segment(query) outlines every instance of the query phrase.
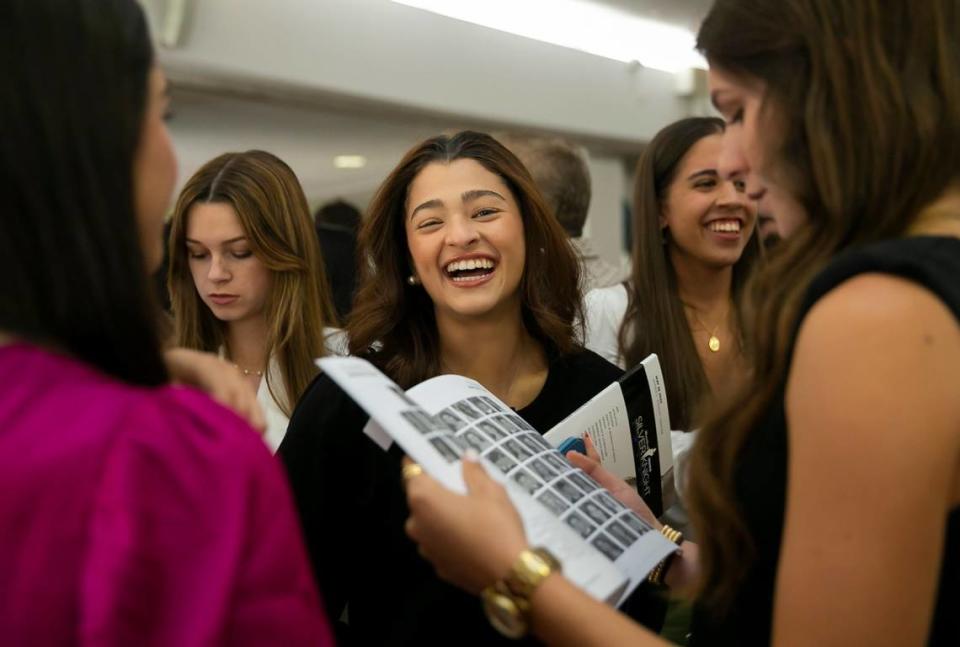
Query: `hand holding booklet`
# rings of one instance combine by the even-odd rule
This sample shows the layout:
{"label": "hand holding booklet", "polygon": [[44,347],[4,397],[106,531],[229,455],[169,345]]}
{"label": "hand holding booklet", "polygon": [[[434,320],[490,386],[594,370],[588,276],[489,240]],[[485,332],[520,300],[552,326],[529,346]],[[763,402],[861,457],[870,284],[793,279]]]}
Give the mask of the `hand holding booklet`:
{"label": "hand holding booklet", "polygon": [[662,374],[657,355],[651,354],[638,365],[581,406],[543,436],[556,448],[589,434],[605,468],[634,486],[656,517],[660,517],[676,500],[673,457],[669,418]]}
{"label": "hand holding booklet", "polygon": [[431,476],[453,491],[465,493],[460,458],[468,448],[475,448],[490,475],[505,486],[522,519],[529,543],[546,547],[561,561],[565,576],[595,598],[616,604],[625,599],[657,563],[678,548],[583,472],[575,468],[532,427],[478,383],[462,376],[445,375],[432,378],[405,392],[371,364],[359,358],[328,357],[316,362],[372,419],[365,431],[384,448],[394,441]]}

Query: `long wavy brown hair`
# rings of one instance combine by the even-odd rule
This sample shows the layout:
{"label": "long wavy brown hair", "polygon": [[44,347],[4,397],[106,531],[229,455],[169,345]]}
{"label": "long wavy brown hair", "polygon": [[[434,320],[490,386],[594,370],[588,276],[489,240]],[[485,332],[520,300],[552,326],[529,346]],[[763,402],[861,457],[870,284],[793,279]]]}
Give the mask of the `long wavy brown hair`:
{"label": "long wavy brown hair", "polygon": [[241,153],[226,153],[208,162],[189,179],[178,198],[171,224],[168,283],[175,325],[175,342],[178,346],[212,352],[225,345],[226,324],[217,319],[198,294],[189,268],[186,241],[187,220],[195,203],[225,203],[233,207],[249,240],[251,250],[272,274],[272,285],[265,309],[269,332],[266,343],[267,356],[278,360],[284,384],[272,384],[268,370],[265,375],[271,395],[287,416],[317,371],[312,359],[325,355],[324,327],[337,324],[318,241],[303,190],[292,169],[275,155],[262,151],[253,150]]}
{"label": "long wavy brown hair", "polygon": [[736,466],[747,438],[777,398],[782,397],[801,302],[814,276],[839,252],[871,242],[903,236],[922,208],[960,180],[960,131],[960,5],[954,0],[780,0],[718,0],[701,26],[697,45],[712,65],[747,81],[762,82],[766,91],[761,117],[777,126],[766,143],[768,159],[778,160],[772,177],[805,208],[809,224],[774,251],[768,266],[747,285],[747,332],[754,347],[754,371],[750,384],[701,431],[690,464],[690,495],[695,525],[703,532],[701,600],[721,610],[730,602],[755,552],[737,503]]}
{"label": "long wavy brown hair", "polygon": [[421,170],[431,163],[447,164],[460,159],[472,159],[503,179],[517,201],[523,222],[526,253],[524,271],[520,286],[523,322],[529,333],[551,354],[568,354],[581,348],[578,327],[583,318],[580,291],[580,272],[577,258],[562,228],[551,214],[526,168],[511,152],[487,134],[467,130],[454,135],[430,138],[410,150],[377,190],[360,233],[361,281],[347,327],[351,354],[368,356],[405,389],[440,372],[439,342],[433,303],[423,288],[407,284],[411,264],[404,224],[408,189]]}
{"label": "long wavy brown hair", "polygon": [[[634,189],[632,263],[631,277],[627,283],[628,305],[619,333],[619,346],[626,365],[635,366],[652,353],[657,353],[663,371],[671,417],[671,425],[676,429],[688,430],[695,427],[698,414],[708,399],[710,388],[678,291],[676,273],[664,243],[660,222],[669,188],[685,155],[701,138],[724,133],[724,121],[714,117],[691,117],[673,123],[660,130],[644,149],[637,166]],[[738,305],[745,281],[760,254],[760,247],[756,235],[752,235],[740,258],[733,268],[732,296],[738,323],[740,318]]]}

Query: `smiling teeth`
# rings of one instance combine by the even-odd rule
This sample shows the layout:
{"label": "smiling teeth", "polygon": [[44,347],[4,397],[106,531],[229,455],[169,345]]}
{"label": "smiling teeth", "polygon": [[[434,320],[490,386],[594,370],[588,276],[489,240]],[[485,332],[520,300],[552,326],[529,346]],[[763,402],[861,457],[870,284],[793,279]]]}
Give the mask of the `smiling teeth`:
{"label": "smiling teeth", "polygon": [[478,258],[451,262],[446,266],[445,270],[449,273],[456,271],[461,271],[479,269],[491,269],[495,266],[492,260],[484,258]]}
{"label": "smiling teeth", "polygon": [[741,225],[739,221],[716,221],[709,223],[709,229],[716,232],[737,233],[741,230]]}

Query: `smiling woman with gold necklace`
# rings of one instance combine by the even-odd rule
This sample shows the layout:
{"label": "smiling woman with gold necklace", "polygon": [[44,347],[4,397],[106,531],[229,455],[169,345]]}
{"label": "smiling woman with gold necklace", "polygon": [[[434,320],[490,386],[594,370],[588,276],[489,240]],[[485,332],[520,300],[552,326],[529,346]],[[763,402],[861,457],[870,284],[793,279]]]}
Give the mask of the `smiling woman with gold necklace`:
{"label": "smiling woman with gold necklace", "polygon": [[672,428],[686,430],[696,428],[705,402],[730,394],[747,369],[737,303],[743,281],[760,251],[754,232],[757,214],[756,200],[746,194],[742,181],[721,178],[717,172],[724,122],[716,118],[687,118],[663,128],[646,147],[637,167],[633,223],[633,266],[630,279],[621,285],[591,291],[585,298],[587,347],[623,367],[633,367],[651,353],[658,354],[665,380]]}

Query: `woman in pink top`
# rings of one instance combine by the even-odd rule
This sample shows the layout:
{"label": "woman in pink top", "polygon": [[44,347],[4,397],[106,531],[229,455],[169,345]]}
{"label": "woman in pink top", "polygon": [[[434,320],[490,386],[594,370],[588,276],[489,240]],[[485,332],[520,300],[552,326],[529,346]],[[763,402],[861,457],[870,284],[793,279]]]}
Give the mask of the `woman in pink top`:
{"label": "woman in pink top", "polygon": [[165,82],[154,61],[142,13],[134,0],[7,0],[0,26],[0,55],[5,77],[0,112],[0,195],[4,203],[0,241],[0,517],[0,642],[18,645],[324,645],[330,642],[284,477],[261,440],[240,418],[193,390],[170,386],[160,349],[148,273],[161,259],[161,224],[175,180],[175,161],[164,124]]}

